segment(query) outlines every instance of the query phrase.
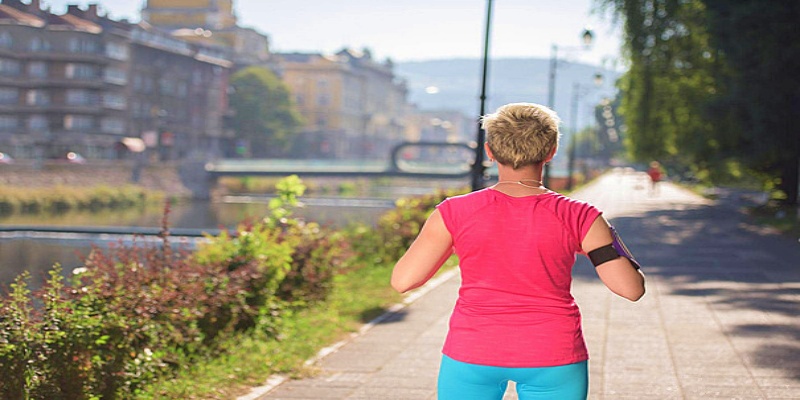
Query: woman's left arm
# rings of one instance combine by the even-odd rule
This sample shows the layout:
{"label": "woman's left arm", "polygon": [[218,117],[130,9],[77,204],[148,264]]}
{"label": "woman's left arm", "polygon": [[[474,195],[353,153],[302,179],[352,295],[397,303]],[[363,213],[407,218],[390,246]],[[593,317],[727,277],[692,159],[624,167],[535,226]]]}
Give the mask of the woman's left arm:
{"label": "woman's left arm", "polygon": [[421,286],[429,280],[452,254],[453,240],[445,225],[441,215],[438,210],[434,210],[428,218],[414,242],[396,264],[391,277],[391,284],[394,289],[403,293]]}

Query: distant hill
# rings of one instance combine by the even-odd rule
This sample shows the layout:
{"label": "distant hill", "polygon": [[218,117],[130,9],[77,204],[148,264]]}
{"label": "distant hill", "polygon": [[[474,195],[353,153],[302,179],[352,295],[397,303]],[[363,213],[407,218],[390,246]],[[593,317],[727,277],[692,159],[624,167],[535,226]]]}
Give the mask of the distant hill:
{"label": "distant hill", "polygon": [[[480,114],[480,88],[482,73],[482,61],[478,59],[443,59],[439,60],[408,62],[399,62],[395,64],[395,71],[398,76],[407,80],[409,91],[409,101],[423,110],[452,109],[459,110],[468,116]],[[487,96],[486,111],[491,112],[501,105],[512,102],[532,102],[547,105],[548,87],[549,59],[523,58],[504,58],[490,60],[487,84]],[[578,82],[582,87],[591,88],[580,103],[578,126],[589,124],[592,105],[597,103],[601,98],[613,96],[615,92],[614,85],[620,74],[590,65],[574,63],[560,59],[557,70],[556,81],[555,107],[565,124],[569,124],[572,99],[573,83]],[[595,73],[604,74],[604,84],[596,90],[593,81]],[[426,87],[438,87],[438,93],[430,94],[426,92]]]}

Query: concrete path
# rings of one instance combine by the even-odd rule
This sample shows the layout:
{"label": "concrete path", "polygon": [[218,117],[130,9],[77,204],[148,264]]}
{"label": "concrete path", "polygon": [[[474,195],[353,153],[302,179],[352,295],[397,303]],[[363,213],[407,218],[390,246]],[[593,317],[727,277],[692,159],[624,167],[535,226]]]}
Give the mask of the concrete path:
{"label": "concrete path", "polygon": [[[658,193],[649,193],[646,174],[617,170],[576,193],[574,197],[589,201],[603,210],[645,268],[648,293],[640,302],[632,303],[611,294],[597,278],[587,260],[580,256],[575,271],[574,293],[584,317],[584,330],[590,353],[590,399],[800,399],[800,243],[746,223],[738,208],[738,199],[731,196],[713,203],[671,184],[663,182]],[[435,385],[441,348],[459,282],[457,273],[452,273],[420,290],[382,319],[365,327],[359,335],[338,345],[313,360],[319,371],[315,377],[301,380],[285,380],[276,376],[266,385],[239,399],[435,399]],[[505,399],[516,399],[512,386]]]}

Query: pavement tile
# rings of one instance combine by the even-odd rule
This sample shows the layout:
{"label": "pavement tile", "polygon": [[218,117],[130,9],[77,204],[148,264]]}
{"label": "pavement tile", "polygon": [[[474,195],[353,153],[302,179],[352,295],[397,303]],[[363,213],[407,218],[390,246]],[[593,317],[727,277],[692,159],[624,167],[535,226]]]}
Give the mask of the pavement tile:
{"label": "pavement tile", "polygon": [[741,385],[731,385],[721,386],[716,382],[696,385],[687,385],[682,388],[684,394],[687,399],[751,399],[764,399],[765,395],[758,387]]}

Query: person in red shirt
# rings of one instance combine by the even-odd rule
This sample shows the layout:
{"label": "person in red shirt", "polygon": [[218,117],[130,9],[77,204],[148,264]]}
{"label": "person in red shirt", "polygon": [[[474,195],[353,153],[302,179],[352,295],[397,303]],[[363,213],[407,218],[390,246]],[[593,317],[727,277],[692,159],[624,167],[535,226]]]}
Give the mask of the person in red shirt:
{"label": "person in red shirt", "polygon": [[650,194],[658,194],[659,189],[658,186],[659,183],[662,179],[662,172],[660,164],[658,161],[652,161],[647,171],[647,175],[649,176],[650,180]]}
{"label": "person in red shirt", "polygon": [[635,261],[614,230],[596,207],[549,190],[541,182],[543,165],[554,157],[558,144],[558,116],[547,107],[530,103],[515,103],[502,106],[494,113],[482,117],[482,124],[487,133],[485,148],[489,159],[497,162],[499,181],[493,186],[464,195],[446,199],[432,212],[416,239],[394,267],[391,283],[396,290],[405,292],[424,285],[454,252],[458,256],[462,282],[444,346],[437,387],[438,399],[502,399],[509,380],[515,381],[519,400],[544,398],[564,400],[585,399],[588,392],[588,356],[581,329],[580,312],[571,294],[571,273],[576,254],[589,255],[600,278],[612,292],[634,302],[645,294],[644,277]]}

